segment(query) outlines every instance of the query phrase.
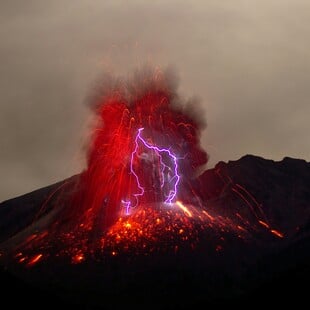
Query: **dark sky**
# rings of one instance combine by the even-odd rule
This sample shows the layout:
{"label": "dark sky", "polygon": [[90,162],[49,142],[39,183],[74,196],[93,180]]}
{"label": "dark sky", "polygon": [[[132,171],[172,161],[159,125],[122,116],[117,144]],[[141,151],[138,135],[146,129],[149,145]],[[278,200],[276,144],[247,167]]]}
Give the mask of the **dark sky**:
{"label": "dark sky", "polygon": [[199,96],[204,107],[207,125],[201,141],[210,156],[209,169],[218,161],[235,160],[249,153],[276,160],[288,156],[310,160],[310,103],[310,0],[241,0],[227,1],[209,0],[191,1],[169,0],[158,1],[46,0],[2,0],[0,6],[0,97],[0,142],[0,201],[22,194],[65,178],[82,170],[84,161],[83,146],[87,138],[90,113],[85,105],[85,101],[95,80],[103,73],[108,72],[118,75],[127,75],[146,62],[163,67],[170,65],[175,67],[180,77],[180,92],[184,97]]}

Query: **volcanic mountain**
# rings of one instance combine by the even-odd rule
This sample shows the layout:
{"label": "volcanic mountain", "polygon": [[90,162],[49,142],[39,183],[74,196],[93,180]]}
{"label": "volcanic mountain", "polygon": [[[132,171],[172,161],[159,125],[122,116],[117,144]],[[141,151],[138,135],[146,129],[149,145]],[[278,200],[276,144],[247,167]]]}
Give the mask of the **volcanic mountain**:
{"label": "volcanic mountain", "polygon": [[[180,309],[202,305],[233,305],[254,300],[255,304],[264,305],[273,301],[277,303],[293,301],[295,305],[306,300],[304,281],[308,281],[310,272],[310,164],[304,160],[286,157],[279,162],[251,155],[247,155],[235,161],[220,162],[212,169],[207,170],[191,181],[191,191],[173,203],[144,202],[128,214],[122,215],[107,227],[101,225],[104,214],[104,205],[93,220],[79,214],[74,214],[74,202],[71,198],[76,192],[83,193],[82,174],[73,176],[67,179],[16,198],[0,203],[0,262],[3,270],[1,280],[5,298],[12,305],[19,304],[20,300],[33,308],[42,307],[41,297],[51,306],[67,305],[89,309],[97,308],[110,309],[129,307],[155,309]],[[16,297],[13,301],[5,294],[12,291]]]}

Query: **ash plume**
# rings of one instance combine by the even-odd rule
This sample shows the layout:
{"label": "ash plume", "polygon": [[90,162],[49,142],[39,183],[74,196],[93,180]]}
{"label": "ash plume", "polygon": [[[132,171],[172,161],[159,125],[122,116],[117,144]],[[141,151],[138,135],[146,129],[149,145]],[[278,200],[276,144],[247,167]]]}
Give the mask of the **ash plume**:
{"label": "ash plume", "polygon": [[[96,83],[87,103],[94,113],[95,119],[87,151],[87,167],[81,179],[84,190],[83,197],[79,196],[78,200],[83,205],[82,209],[98,210],[102,207],[103,201],[107,204],[104,218],[116,218],[123,200],[125,199],[129,205],[158,201],[166,201],[168,193],[171,189],[160,189],[158,183],[169,177],[163,175],[171,173],[171,159],[167,159],[166,163],[158,163],[158,154],[140,147],[139,151],[134,153],[135,141],[138,131],[143,130],[143,136],[151,145],[171,150],[178,159],[179,178],[181,186],[190,181],[207,162],[208,158],[207,154],[200,145],[200,132],[206,126],[200,103],[197,98],[183,99],[178,93],[179,80],[175,70],[169,68],[162,70],[148,65],[136,70],[129,78],[105,75]],[[143,189],[145,184],[147,194],[136,194]],[[139,202],[132,202],[132,195],[136,201],[139,195]],[[137,166],[137,174],[133,171],[133,166]],[[133,160],[133,153],[138,156]],[[159,170],[168,168],[164,172]],[[163,165],[168,166],[162,169]]]}
{"label": "ash plume", "polygon": [[126,76],[118,76],[107,73],[100,76],[94,83],[89,94],[86,99],[86,104],[96,115],[96,111],[104,104],[108,104],[108,99],[114,96],[118,96],[124,100],[128,106],[134,105],[137,100],[148,93],[163,92],[169,95],[171,108],[180,111],[191,118],[199,128],[200,131],[206,128],[206,121],[205,112],[199,98],[195,96],[190,97],[187,99],[181,97],[178,92],[180,81],[178,74],[175,68],[171,66],[164,69],[145,65],[136,69],[133,74]]}

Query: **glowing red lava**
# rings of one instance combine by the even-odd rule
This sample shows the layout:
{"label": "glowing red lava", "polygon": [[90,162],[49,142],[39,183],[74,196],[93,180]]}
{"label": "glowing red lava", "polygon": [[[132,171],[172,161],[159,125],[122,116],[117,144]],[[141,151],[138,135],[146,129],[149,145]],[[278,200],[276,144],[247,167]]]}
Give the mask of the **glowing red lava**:
{"label": "glowing red lava", "polygon": [[[46,259],[67,258],[72,264],[79,264],[90,258],[100,260],[104,256],[133,255],[149,255],[155,252],[177,252],[187,248],[193,249],[207,244],[211,234],[214,241],[214,251],[222,251],[227,233],[245,241],[247,236],[259,226],[269,231],[277,237],[284,237],[281,233],[271,228],[266,221],[262,210],[257,207],[251,194],[238,184],[234,185],[233,191],[244,200],[257,219],[256,225],[252,225],[237,212],[235,218],[230,218],[209,212],[207,206],[197,195],[192,186],[192,181],[198,169],[207,162],[207,156],[200,146],[200,127],[194,116],[185,104],[181,102],[165,75],[159,71],[154,71],[152,75],[145,76],[142,85],[121,83],[117,86],[105,92],[105,96],[100,96],[95,105],[96,125],[93,130],[88,153],[87,169],[82,173],[71,197],[63,203],[59,202],[44,216],[39,217],[35,223],[12,240],[8,247],[17,261],[30,267]],[[42,205],[41,215],[49,204],[49,200]]]}
{"label": "glowing red lava", "polygon": [[[81,178],[81,187],[86,189],[75,196],[73,204],[78,206],[84,225],[93,226],[100,213],[101,215],[101,228],[105,229],[115,222],[121,213],[129,213],[131,209],[142,203],[163,202],[172,203],[178,199],[177,187],[184,185],[195,172],[197,168],[206,163],[208,157],[199,144],[200,129],[194,118],[187,115],[184,110],[184,106],[177,104],[178,99],[175,90],[169,88],[163,72],[155,71],[152,76],[146,76],[145,86],[134,85],[137,89],[132,89],[130,94],[124,92],[121,87],[112,90],[98,100],[95,111],[97,116],[97,124],[93,131],[88,156],[88,166]],[[76,212],[73,207],[71,212]]]}

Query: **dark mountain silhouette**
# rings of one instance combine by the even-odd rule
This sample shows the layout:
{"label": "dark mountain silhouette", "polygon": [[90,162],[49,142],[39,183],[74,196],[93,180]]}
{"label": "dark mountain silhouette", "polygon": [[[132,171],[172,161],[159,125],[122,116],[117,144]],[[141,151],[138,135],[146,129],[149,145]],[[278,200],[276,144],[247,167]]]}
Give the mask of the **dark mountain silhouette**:
{"label": "dark mountain silhouette", "polygon": [[[194,249],[188,246],[184,239],[174,239],[181,249],[176,253],[166,250],[155,251],[150,255],[135,251],[116,257],[103,257],[99,260],[90,260],[80,264],[72,264],[64,259],[50,259],[30,268],[14,263],[11,250],[20,238],[28,235],[28,231],[34,231],[31,227],[40,221],[40,225],[33,226],[37,229],[48,227],[51,216],[61,194],[64,202],[73,191],[78,189],[79,175],[21,196],[0,203],[0,244],[2,270],[1,279],[4,299],[14,306],[23,300],[23,304],[37,309],[43,306],[38,296],[43,297],[50,307],[56,307],[60,305],[80,307],[84,309],[96,308],[111,309],[133,305],[137,308],[160,309],[169,309],[207,306],[247,306],[254,305],[265,306],[274,303],[278,305],[290,302],[296,306],[309,299],[306,292],[310,271],[310,164],[304,160],[285,157],[282,161],[274,161],[250,155],[246,155],[238,160],[218,163],[214,169],[207,170],[191,183],[195,198],[187,200],[194,205],[197,198],[204,203],[203,209],[210,218],[208,225],[202,227],[201,221],[194,222],[196,244]],[[170,241],[170,236],[167,240],[161,239],[162,250]],[[9,292],[14,292],[15,299],[9,298]],[[40,243],[34,243],[33,247],[40,246]]]}

